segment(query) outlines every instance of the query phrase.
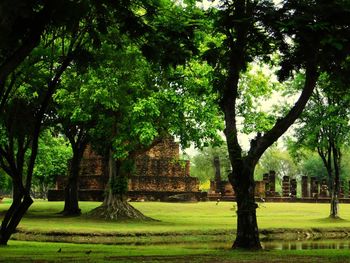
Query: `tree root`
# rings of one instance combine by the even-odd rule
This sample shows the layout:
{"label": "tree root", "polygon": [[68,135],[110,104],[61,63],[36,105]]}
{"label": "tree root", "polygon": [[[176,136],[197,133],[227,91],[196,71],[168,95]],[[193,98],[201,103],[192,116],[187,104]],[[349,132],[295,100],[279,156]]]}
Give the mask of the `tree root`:
{"label": "tree root", "polygon": [[149,221],[158,221],[144,215],[139,211],[136,209],[126,201],[124,201],[117,199],[115,199],[107,205],[103,204],[87,213],[87,217],[99,218],[107,220],[117,221],[122,220],[128,220]]}

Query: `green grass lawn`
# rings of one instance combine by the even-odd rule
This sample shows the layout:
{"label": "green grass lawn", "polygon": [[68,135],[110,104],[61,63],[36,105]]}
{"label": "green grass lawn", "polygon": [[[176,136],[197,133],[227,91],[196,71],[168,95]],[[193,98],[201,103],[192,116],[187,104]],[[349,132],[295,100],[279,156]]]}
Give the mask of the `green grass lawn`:
{"label": "green grass lawn", "polygon": [[[63,202],[50,202],[40,201],[34,203],[30,208],[27,214],[20,224],[20,228],[28,230],[39,231],[80,232],[97,233],[101,232],[136,233],[189,232],[187,231],[201,232],[214,231],[218,230],[227,231],[232,230],[236,228],[236,217],[234,203],[228,202],[220,202],[217,206],[215,202],[183,203],[141,202],[132,203],[133,206],[143,212],[144,214],[160,221],[156,222],[108,222],[100,220],[86,218],[84,214],[100,204],[96,202],[81,202],[80,206],[84,215],[80,217],[63,217],[57,213],[63,209]],[[340,214],[343,220],[331,220],[327,218],[329,213],[329,204],[275,203],[264,203],[257,209],[258,221],[260,229],[283,228],[350,228],[350,204],[340,204]],[[9,204],[0,204],[0,217],[2,217]]]}
{"label": "green grass lawn", "polygon": [[[63,202],[54,202],[36,201],[20,224],[20,229],[28,232],[39,233],[28,240],[56,241],[55,243],[49,242],[35,242],[11,240],[8,247],[0,247],[0,262],[50,262],[54,261],[65,262],[106,262],[110,261],[127,262],[190,262],[311,262],[350,262],[350,249],[333,250],[325,249],[279,251],[275,250],[249,253],[241,251],[231,251],[230,247],[234,238],[233,232],[236,227],[236,219],[234,203],[228,202],[173,203],[147,202],[131,203],[146,215],[160,221],[144,222],[108,222],[101,220],[87,218],[84,214],[100,204],[96,202],[80,202],[83,214],[79,217],[64,217],[58,214],[63,208]],[[257,210],[260,230],[285,229],[292,232],[296,229],[350,229],[350,204],[340,204],[340,210],[342,220],[328,220],[329,204],[268,203],[263,203]],[[66,242],[62,243],[60,236],[68,233],[93,234],[93,238],[85,235],[84,240],[63,238]],[[0,206],[0,219],[4,214],[5,210],[9,207],[9,203],[7,199]],[[58,238],[40,239],[40,233],[56,234]],[[107,243],[105,238],[110,238],[113,245],[95,244],[91,243]],[[92,244],[75,244],[67,242],[88,243]],[[15,238],[20,239],[20,234],[15,234]],[[98,239],[99,234],[106,237]],[[56,252],[60,247],[62,252]],[[90,254],[85,253],[91,250]]]}
{"label": "green grass lawn", "polygon": [[55,243],[27,242],[18,241],[10,241],[9,246],[5,247],[0,247],[0,262],[100,262],[164,262],[171,263],[194,262],[241,262],[254,262],[258,263],[267,262],[289,262],[293,263],[297,262],[314,263],[343,263],[350,262],[350,252],[348,249],[338,250],[321,249],[317,250],[264,251],[258,251],[250,252],[225,249],[219,249],[208,248],[201,244],[192,247],[180,246],[159,245],[149,246],[129,246],[103,245],[99,244],[95,245],[83,244]]}

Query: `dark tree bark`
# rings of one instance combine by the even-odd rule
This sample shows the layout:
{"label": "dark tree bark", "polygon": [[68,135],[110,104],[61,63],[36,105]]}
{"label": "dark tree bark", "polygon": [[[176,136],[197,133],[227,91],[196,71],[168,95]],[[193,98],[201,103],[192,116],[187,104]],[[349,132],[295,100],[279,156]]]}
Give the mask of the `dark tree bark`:
{"label": "dark tree bark", "polygon": [[335,219],[339,218],[339,204],[340,184],[340,149],[337,148],[334,142],[331,143],[333,156],[334,176],[332,181],[333,183],[331,198],[330,217]]}
{"label": "dark tree bark", "polygon": [[53,9],[51,3],[45,5],[43,9],[33,18],[31,23],[23,25],[23,32],[27,32],[26,36],[22,39],[21,43],[0,65],[0,112],[2,112],[8,96],[12,89],[13,85],[6,85],[6,81],[9,75],[12,74],[25,59],[39,43],[42,34],[49,23],[52,16]]}
{"label": "dark tree bark", "polygon": [[[285,116],[277,121],[271,129],[263,135],[259,133],[254,140],[251,141],[251,146],[247,155],[243,156],[242,150],[238,142],[236,123],[236,103],[238,84],[238,73],[233,71],[228,81],[224,96],[222,100],[221,107],[225,115],[225,134],[227,142],[230,161],[233,169],[229,179],[235,190],[237,206],[237,233],[233,248],[254,249],[261,249],[257,222],[256,217],[256,210],[257,206],[254,197],[255,186],[254,177],[254,170],[258,161],[266,149],[272,145],[294,122],[298,118],[302,112],[315,87],[318,76],[315,63],[310,63],[306,70],[306,79],[303,90],[297,102]],[[232,65],[237,62],[232,61]]]}
{"label": "dark tree bark", "polygon": [[319,136],[327,137],[328,143],[326,149],[323,149],[322,146],[317,147],[318,153],[327,171],[328,178],[330,183],[329,182],[331,196],[330,205],[330,217],[335,219],[339,218],[339,204],[340,182],[340,168],[341,154],[340,150],[336,145],[333,140],[332,135],[329,133],[322,130],[321,128]]}
{"label": "dark tree bark", "polygon": [[108,164],[107,162],[108,170],[109,182],[106,191],[106,195],[103,204],[89,212],[88,215],[92,217],[101,218],[108,220],[125,220],[129,219],[140,220],[154,220],[144,215],[127,202],[126,195],[126,191],[116,191],[116,187],[115,187],[113,182],[121,182],[120,179],[121,177],[125,176],[121,168],[121,161],[117,161],[113,158],[113,154],[111,149],[108,154]]}
{"label": "dark tree bark", "polygon": [[236,196],[237,208],[237,229],[236,240],[234,241],[233,248],[238,248],[261,249],[261,246],[259,238],[259,234],[256,216],[256,211],[257,205],[255,202],[255,197],[254,193],[255,189],[254,175],[254,171],[256,163],[248,159],[244,158],[240,164],[234,169],[229,179],[234,188]]}
{"label": "dark tree bark", "polygon": [[80,164],[82,159],[83,153],[86,147],[86,143],[81,147],[74,147],[72,160],[70,162],[69,176],[68,179],[67,184],[65,188],[65,199],[64,210],[61,212],[65,215],[80,215],[81,213],[81,209],[79,208],[78,189],[78,180],[80,168]]}
{"label": "dark tree bark", "polygon": [[[14,196],[13,202],[9,209],[6,213],[1,225],[0,234],[0,245],[6,245],[10,237],[15,231],[20,221],[30,206],[33,202],[30,193],[32,181],[33,171],[38,150],[38,145],[39,137],[42,126],[45,113],[51,100],[53,94],[59,82],[61,76],[72,60],[72,57],[68,56],[57,70],[56,74],[48,84],[47,90],[38,110],[34,112],[33,120],[34,124],[31,131],[30,129],[27,133],[17,132],[11,121],[8,122],[6,127],[8,135],[7,144],[0,146],[0,167],[11,177],[14,188],[13,192]],[[29,158],[28,163],[25,162],[25,154],[30,146],[31,152]]]}
{"label": "dark tree bark", "polygon": [[68,216],[79,215],[81,214],[81,210],[79,207],[78,189],[80,166],[84,151],[88,143],[87,131],[83,128],[78,127],[73,125],[73,126],[65,128],[65,133],[69,140],[73,151],[73,156],[70,162],[68,180],[65,188],[64,193],[65,202],[63,211],[61,213]]}

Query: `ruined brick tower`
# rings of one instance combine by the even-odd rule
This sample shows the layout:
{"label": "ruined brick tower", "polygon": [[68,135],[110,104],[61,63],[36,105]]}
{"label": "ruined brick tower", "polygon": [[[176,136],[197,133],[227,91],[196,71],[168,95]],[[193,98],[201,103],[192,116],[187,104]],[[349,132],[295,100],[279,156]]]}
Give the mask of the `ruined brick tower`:
{"label": "ruined brick tower", "polygon": [[[172,198],[182,196],[180,199],[193,200],[199,200],[201,197],[198,178],[190,177],[190,161],[179,160],[179,144],[175,142],[172,136],[162,140],[146,152],[135,157],[135,170],[129,179],[128,188],[128,197],[132,200],[171,200]],[[79,199],[83,201],[88,200],[102,201],[105,187],[108,181],[103,158],[92,151],[91,147],[87,147],[84,153],[83,159],[81,163],[81,169],[79,179]],[[66,177],[61,176],[57,180],[55,190],[49,190],[48,197],[49,200],[63,200],[63,194]]]}

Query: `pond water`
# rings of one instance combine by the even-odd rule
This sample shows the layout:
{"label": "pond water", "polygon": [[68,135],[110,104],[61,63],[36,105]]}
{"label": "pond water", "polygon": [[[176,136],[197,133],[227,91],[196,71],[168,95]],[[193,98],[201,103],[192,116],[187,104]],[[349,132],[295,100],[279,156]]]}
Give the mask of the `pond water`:
{"label": "pond water", "polygon": [[264,249],[273,250],[301,250],[324,249],[349,249],[350,247],[350,240],[348,239],[332,239],[330,240],[319,240],[297,241],[292,241],[288,242],[284,241],[276,242],[278,241],[266,242],[262,242],[262,245]]}
{"label": "pond water", "polygon": [[[302,250],[325,249],[350,249],[350,239],[332,239],[330,240],[321,240],[287,241],[267,241],[261,242],[263,249],[270,250]],[[232,245],[232,241],[220,241],[206,242],[204,241],[199,243],[197,242],[189,242],[169,243],[166,245],[172,246],[195,249],[196,248],[204,248],[204,247],[212,249],[219,249],[217,250],[226,249],[230,249]],[[151,244],[139,243],[133,243],[137,246],[142,245],[149,245]]]}

